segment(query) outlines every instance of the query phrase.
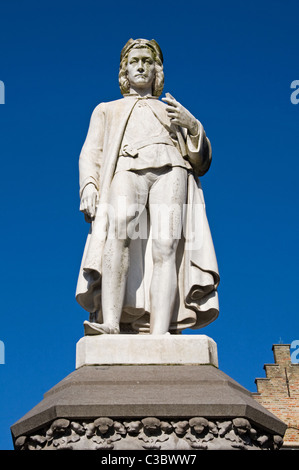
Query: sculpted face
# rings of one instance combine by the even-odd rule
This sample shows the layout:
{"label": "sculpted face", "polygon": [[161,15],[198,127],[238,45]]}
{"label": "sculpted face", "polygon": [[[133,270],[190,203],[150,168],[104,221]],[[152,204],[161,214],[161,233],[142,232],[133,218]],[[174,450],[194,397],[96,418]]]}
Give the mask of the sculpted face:
{"label": "sculpted face", "polygon": [[146,91],[151,93],[152,89],[152,85],[155,78],[155,63],[152,52],[146,48],[142,48],[140,49],[134,49],[130,51],[128,55],[127,70],[127,77],[129,81],[131,88],[136,91]]}

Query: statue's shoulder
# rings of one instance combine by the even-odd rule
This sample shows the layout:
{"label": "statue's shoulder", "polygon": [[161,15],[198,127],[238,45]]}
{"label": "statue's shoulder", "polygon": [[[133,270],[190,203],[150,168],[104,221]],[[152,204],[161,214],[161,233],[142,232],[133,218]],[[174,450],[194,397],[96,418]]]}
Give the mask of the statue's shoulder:
{"label": "statue's shoulder", "polygon": [[124,101],[124,99],[122,98],[120,98],[116,100],[106,101],[102,101],[96,105],[93,111],[103,111],[106,109],[112,108],[116,106],[120,106],[118,105]]}
{"label": "statue's shoulder", "polygon": [[93,113],[95,114],[99,114],[104,113],[104,114],[114,112],[117,110],[121,110],[127,107],[129,103],[128,100],[124,99],[125,98],[121,98],[115,100],[102,102],[97,105],[94,109]]}

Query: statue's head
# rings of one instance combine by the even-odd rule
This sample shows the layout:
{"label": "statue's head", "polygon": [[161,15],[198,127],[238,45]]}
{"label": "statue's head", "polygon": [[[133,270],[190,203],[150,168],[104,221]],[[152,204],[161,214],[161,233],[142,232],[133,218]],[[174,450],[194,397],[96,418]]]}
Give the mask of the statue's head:
{"label": "statue's head", "polygon": [[163,57],[162,52],[159,46],[155,40],[137,39],[136,40],[130,39],[123,48],[121,52],[120,60],[119,79],[119,83],[122,95],[129,93],[130,89],[130,83],[128,78],[127,71],[128,57],[131,51],[135,49],[147,49],[150,53],[154,62],[155,68],[155,76],[152,87],[152,92],[153,96],[159,97],[163,90],[164,82],[163,61]]}

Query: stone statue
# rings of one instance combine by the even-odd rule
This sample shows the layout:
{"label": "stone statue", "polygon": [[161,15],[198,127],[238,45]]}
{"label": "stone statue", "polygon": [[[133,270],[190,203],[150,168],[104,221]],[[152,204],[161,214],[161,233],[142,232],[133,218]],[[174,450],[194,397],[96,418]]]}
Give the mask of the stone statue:
{"label": "stone statue", "polygon": [[162,51],[156,41],[143,39],[130,39],[121,51],[119,81],[122,99],[99,104],[93,111],[87,136],[81,152],[79,161],[81,210],[91,225],[84,252],[77,285],[76,298],[80,305],[90,313],[90,320],[84,322],[85,334],[148,333],[156,335],[181,332],[184,328],[200,328],[215,320],[219,313],[217,289],[219,282],[218,268],[212,239],[206,215],[203,194],[199,178],[207,172],[211,163],[211,146],[201,123],[168,92],[162,100],[158,99],[163,90],[164,80]]}

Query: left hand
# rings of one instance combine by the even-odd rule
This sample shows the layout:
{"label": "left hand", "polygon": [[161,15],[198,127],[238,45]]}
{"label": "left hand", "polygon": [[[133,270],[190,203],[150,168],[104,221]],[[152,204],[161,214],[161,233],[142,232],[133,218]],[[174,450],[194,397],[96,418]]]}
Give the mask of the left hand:
{"label": "left hand", "polygon": [[184,107],[171,95],[168,93],[166,93],[166,97],[161,99],[167,104],[166,110],[171,122],[172,123],[182,127],[187,128],[191,135],[197,135],[199,130],[197,121],[195,117]]}

